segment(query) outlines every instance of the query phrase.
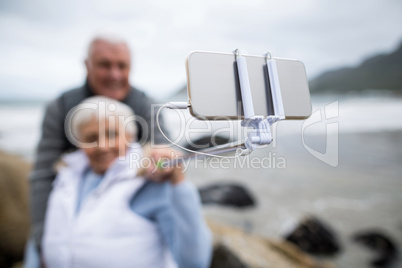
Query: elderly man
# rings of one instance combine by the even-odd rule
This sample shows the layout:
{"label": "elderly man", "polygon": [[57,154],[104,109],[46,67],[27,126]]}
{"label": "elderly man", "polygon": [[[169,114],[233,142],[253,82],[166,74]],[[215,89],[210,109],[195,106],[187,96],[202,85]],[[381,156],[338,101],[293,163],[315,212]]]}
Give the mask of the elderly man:
{"label": "elderly man", "polygon": [[32,231],[35,243],[40,249],[40,243],[43,232],[43,225],[47,202],[55,176],[54,165],[63,153],[76,148],[65,136],[64,123],[68,112],[86,98],[95,95],[101,95],[121,101],[131,107],[137,116],[138,135],[137,140],[142,144],[149,141],[160,143],[164,141],[160,133],[151,123],[151,108],[152,100],[142,92],[129,85],[129,76],[131,64],[129,47],[125,41],[117,37],[111,36],[97,36],[90,44],[88,51],[88,56],[85,62],[87,73],[86,83],[81,87],[66,92],[49,104],[46,110],[42,128],[42,136],[39,143],[34,168],[30,178],[31,188],[31,208],[33,227]]}

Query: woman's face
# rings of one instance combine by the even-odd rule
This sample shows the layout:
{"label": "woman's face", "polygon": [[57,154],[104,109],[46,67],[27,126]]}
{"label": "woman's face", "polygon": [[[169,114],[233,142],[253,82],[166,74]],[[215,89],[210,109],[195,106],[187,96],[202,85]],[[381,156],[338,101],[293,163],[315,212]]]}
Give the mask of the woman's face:
{"label": "woman's face", "polygon": [[80,140],[87,145],[93,143],[94,145],[89,148],[82,148],[89,159],[90,165],[94,172],[100,174],[104,174],[114,161],[120,156],[125,156],[126,154],[128,142],[130,141],[130,135],[125,132],[123,128],[119,129],[119,121],[116,117],[114,120],[103,119],[99,120],[94,117],[88,122],[80,127]]}

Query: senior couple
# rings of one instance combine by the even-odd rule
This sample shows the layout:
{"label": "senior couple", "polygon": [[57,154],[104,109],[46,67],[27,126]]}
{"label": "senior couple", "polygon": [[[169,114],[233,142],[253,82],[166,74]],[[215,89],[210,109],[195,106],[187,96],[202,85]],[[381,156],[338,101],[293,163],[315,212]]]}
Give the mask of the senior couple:
{"label": "senior couple", "polygon": [[[148,141],[152,138],[158,143],[163,143],[163,137],[151,124],[151,109],[152,99],[129,85],[130,51],[126,41],[114,36],[97,36],[90,44],[86,61],[87,79],[84,86],[67,92],[49,104],[46,111],[34,169],[31,175],[31,208],[33,223],[32,236],[27,245],[25,267],[157,267],[208,267],[211,259],[211,235],[202,216],[198,193],[192,184],[186,180],[180,166],[165,168],[155,168],[156,161],[179,153],[169,149],[151,148],[145,151],[137,141]],[[146,169],[131,161],[140,161],[140,157],[149,157],[152,163]],[[135,117],[143,119],[146,123],[139,124]]]}

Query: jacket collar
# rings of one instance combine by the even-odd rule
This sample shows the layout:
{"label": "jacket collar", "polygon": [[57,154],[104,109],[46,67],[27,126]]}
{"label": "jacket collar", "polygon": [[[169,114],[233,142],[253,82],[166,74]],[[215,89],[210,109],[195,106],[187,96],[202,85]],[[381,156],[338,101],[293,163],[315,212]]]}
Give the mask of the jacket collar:
{"label": "jacket collar", "polygon": [[[137,178],[137,173],[142,154],[142,150],[140,145],[137,143],[133,143],[130,147],[125,156],[126,157],[120,157],[115,160],[104,175],[102,182],[99,186],[99,191],[103,191],[107,186],[120,180],[131,179]],[[63,162],[66,164],[68,169],[70,169],[77,178],[81,178],[86,170],[90,167],[88,158],[84,152],[84,151],[80,149],[72,153],[67,154],[62,157]]]}
{"label": "jacket collar", "polygon": [[79,149],[71,153],[66,154],[62,156],[62,162],[71,170],[76,174],[81,174],[85,171],[88,166],[89,168],[89,162],[88,158],[84,152],[85,151],[83,151]]}
{"label": "jacket collar", "polygon": [[[84,85],[84,90],[86,97],[91,97],[96,95],[93,89],[89,83],[88,79],[86,79]],[[134,90],[133,86],[129,85],[129,89],[128,93],[123,100],[120,101],[124,103],[126,104],[129,104],[129,100],[133,97],[133,90]]]}

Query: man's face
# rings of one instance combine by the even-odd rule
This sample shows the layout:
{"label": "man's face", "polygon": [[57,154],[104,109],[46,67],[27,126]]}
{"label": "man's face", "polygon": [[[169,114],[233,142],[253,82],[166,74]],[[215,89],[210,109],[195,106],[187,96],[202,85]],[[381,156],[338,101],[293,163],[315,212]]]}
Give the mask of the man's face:
{"label": "man's face", "polygon": [[125,156],[127,149],[127,141],[130,140],[130,135],[125,132],[123,128],[119,129],[119,122],[118,118],[109,122],[107,119],[99,120],[94,117],[88,122],[80,127],[80,139],[83,143],[88,144],[96,142],[96,146],[92,148],[84,148],[82,149],[88,157],[91,167],[95,173],[104,174],[107,170],[119,156]]}
{"label": "man's face", "polygon": [[130,56],[129,50],[126,44],[114,44],[103,41],[96,41],[93,45],[88,58],[85,63],[86,64],[88,80],[91,87],[95,94],[104,96],[122,101],[127,95],[129,91]]}

